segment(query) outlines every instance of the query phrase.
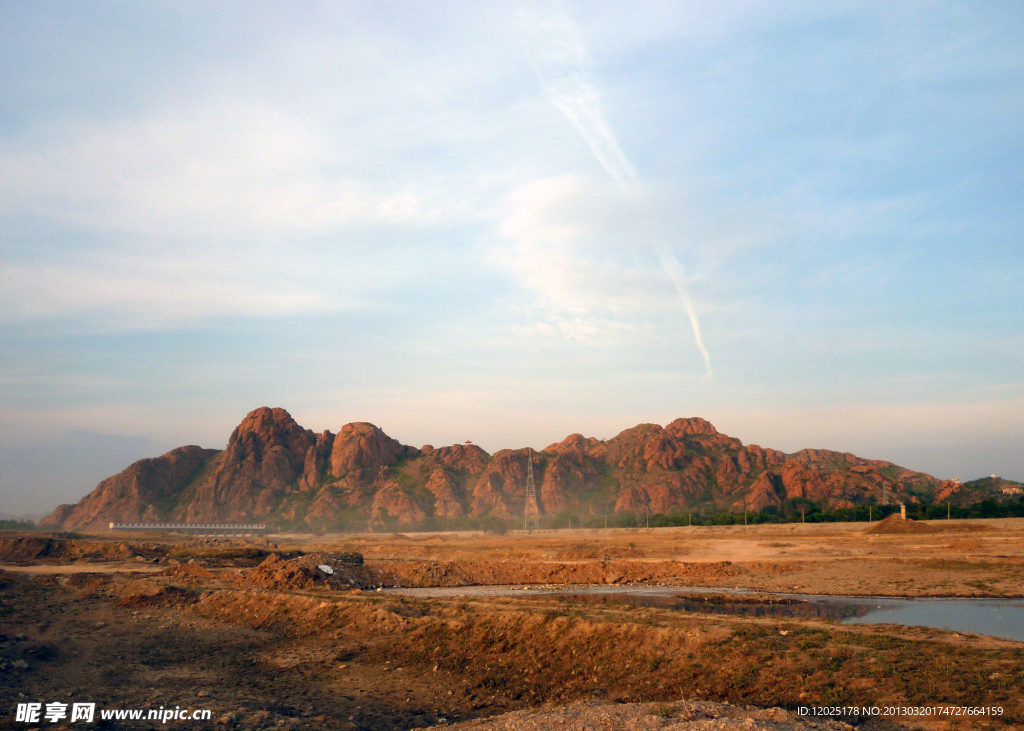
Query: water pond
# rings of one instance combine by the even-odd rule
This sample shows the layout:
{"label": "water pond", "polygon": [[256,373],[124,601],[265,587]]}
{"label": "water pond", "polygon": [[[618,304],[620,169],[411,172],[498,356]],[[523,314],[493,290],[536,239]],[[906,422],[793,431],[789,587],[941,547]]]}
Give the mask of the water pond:
{"label": "water pond", "polygon": [[820,595],[755,593],[744,590],[703,587],[577,586],[533,587],[517,586],[479,586],[471,587],[415,589],[388,589],[385,593],[425,597],[532,597],[587,604],[653,606],[690,612],[758,617],[832,619],[846,624],[863,623],[888,623],[907,626],[921,626],[951,631],[986,635],[1024,642],[1024,600],[1014,599],[912,598],[866,597]]}

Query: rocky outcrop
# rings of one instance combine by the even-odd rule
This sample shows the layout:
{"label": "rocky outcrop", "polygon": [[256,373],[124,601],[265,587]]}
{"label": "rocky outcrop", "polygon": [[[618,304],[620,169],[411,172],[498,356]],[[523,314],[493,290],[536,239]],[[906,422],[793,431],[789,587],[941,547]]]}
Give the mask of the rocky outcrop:
{"label": "rocky outcrop", "polygon": [[40,528],[62,528],[74,512],[77,506],[76,504],[60,504],[52,513],[40,520],[37,526]]}
{"label": "rocky outcrop", "polygon": [[487,516],[521,520],[525,503],[528,460],[532,460],[540,512],[549,518],[566,512],[573,520],[615,511],[644,515],[695,510],[771,510],[790,498],[808,500],[834,508],[881,500],[883,492],[901,501],[953,500],[991,490],[1017,491],[1015,484],[995,479],[962,486],[885,462],[827,450],[805,450],[792,454],[739,442],[698,417],[676,419],[665,426],[641,424],[605,440],[573,434],[539,452],[532,449],[502,450],[492,455],[472,443],[418,449],[404,445],[371,423],[357,422],[317,434],[298,425],[285,410],[264,407],[249,413],[232,434],[223,452],[186,446],[160,457],[141,461],[103,482],[77,505],[60,507],[39,525],[56,528],[98,528],[110,521],[186,520],[192,522],[264,520],[292,529],[330,530],[402,527]]}
{"label": "rocky outcrop", "polygon": [[471,515],[476,516],[492,515],[500,518],[511,518],[522,514],[525,506],[527,466],[527,461],[533,454],[534,462],[535,482],[538,478],[538,461],[536,453],[528,449],[520,450],[502,450],[493,455],[486,469],[473,487]]}
{"label": "rocky outcrop", "polygon": [[416,523],[426,517],[426,513],[408,493],[396,481],[387,481],[374,495],[371,512],[371,525],[386,527],[392,519],[403,525],[408,525]]}
{"label": "rocky outcrop", "polygon": [[334,441],[334,435],[328,430],[317,436],[317,442],[307,450],[304,463],[303,473],[299,483],[299,489],[303,491],[313,490],[322,480],[326,466],[332,453]]}
{"label": "rocky outcrop", "polygon": [[694,435],[711,436],[719,435],[717,431],[713,425],[705,419],[698,417],[693,417],[689,418],[681,418],[677,419],[665,426],[664,430],[670,437],[681,438]]}
{"label": "rocky outcrop", "polygon": [[751,511],[759,511],[770,506],[780,506],[781,502],[777,483],[779,480],[778,476],[770,472],[762,472],[753,482],[749,491],[742,500],[735,503],[736,507]]}
{"label": "rocky outcrop", "polygon": [[106,529],[109,522],[140,522],[160,519],[161,508],[178,495],[182,488],[188,485],[210,459],[217,455],[217,451],[196,446],[185,446],[173,450],[159,457],[140,460],[118,474],[103,481],[76,505],[63,505],[41,521],[38,526],[66,529]]}
{"label": "rocky outcrop", "polygon": [[374,473],[403,459],[419,455],[419,450],[401,444],[396,440],[388,436],[377,426],[364,422],[356,422],[344,426],[339,434],[334,438],[330,458],[330,476],[341,478],[353,473],[360,475]]}
{"label": "rocky outcrop", "polygon": [[614,507],[615,512],[625,512],[639,514],[667,513],[699,502],[699,497],[708,487],[708,460],[700,459],[689,466],[686,470],[651,476],[634,484],[627,485],[622,489]]}
{"label": "rocky outcrop", "polygon": [[307,451],[316,446],[317,436],[311,431],[300,427],[285,409],[263,407],[250,413],[233,432],[227,446],[210,474],[199,481],[193,497],[180,511],[180,517],[189,522],[243,521],[267,517],[278,504],[284,492],[295,483],[304,472]]}
{"label": "rocky outcrop", "polygon": [[424,487],[435,497],[434,507],[434,515],[445,518],[454,518],[461,517],[465,512],[458,495],[459,491],[457,481],[443,468],[437,465],[431,472]]}
{"label": "rocky outcrop", "polygon": [[794,459],[790,459],[783,464],[780,472],[786,496],[790,498],[805,498],[816,501],[829,497],[829,488],[818,472],[805,468],[801,463]]}
{"label": "rocky outcrop", "polygon": [[543,471],[543,479],[539,484],[540,509],[546,513],[557,513],[567,509],[579,507],[585,499],[588,490],[598,483],[603,474],[601,457],[608,451],[598,440],[585,438],[581,435],[575,434],[545,450],[546,464]]}
{"label": "rocky outcrop", "polygon": [[491,459],[490,455],[477,445],[469,444],[458,444],[435,449],[431,448],[430,452],[424,454],[422,463],[426,467],[432,468],[439,465],[454,471],[471,476],[479,475],[485,471]]}

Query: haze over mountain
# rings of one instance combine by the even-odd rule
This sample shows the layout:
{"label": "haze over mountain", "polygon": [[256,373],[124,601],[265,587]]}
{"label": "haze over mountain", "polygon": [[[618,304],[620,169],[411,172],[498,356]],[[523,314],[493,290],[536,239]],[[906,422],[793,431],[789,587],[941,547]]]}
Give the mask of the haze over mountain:
{"label": "haze over mountain", "polygon": [[548,517],[566,512],[578,517],[624,512],[638,514],[693,510],[761,510],[790,498],[805,498],[831,508],[849,507],[869,501],[882,502],[884,490],[896,500],[908,502],[956,501],[981,494],[954,481],[944,481],[891,463],[828,450],[806,449],[792,454],[739,442],[700,417],[677,419],[666,425],[640,424],[604,441],[575,434],[538,452],[528,448],[501,450],[492,455],[470,442],[442,447],[403,445],[373,424],[358,422],[318,434],[300,426],[285,409],[262,407],[250,412],[232,434],[224,451],[185,445],[156,458],[141,460],[106,480],[75,505],[62,505],[39,524],[43,527],[96,529],[112,521],[268,521],[283,528],[329,530],[422,525],[428,519],[455,520],[466,516],[511,519],[523,515],[528,460],[533,459],[540,514]]}

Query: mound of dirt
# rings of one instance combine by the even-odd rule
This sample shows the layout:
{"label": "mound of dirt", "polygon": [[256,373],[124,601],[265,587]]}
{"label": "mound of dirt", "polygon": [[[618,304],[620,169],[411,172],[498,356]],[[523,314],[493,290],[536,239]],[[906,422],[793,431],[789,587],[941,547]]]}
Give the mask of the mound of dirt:
{"label": "mound of dirt", "polygon": [[934,533],[938,531],[935,528],[927,524],[918,522],[911,519],[904,519],[898,514],[893,514],[865,530],[864,533],[871,534],[895,534],[918,533]]}
{"label": "mound of dirt", "polygon": [[197,602],[199,597],[189,590],[174,586],[154,586],[148,582],[135,582],[124,589],[122,597],[116,602],[118,606],[129,608],[136,608],[152,606],[185,606]]}
{"label": "mound of dirt", "polygon": [[203,583],[211,579],[215,578],[215,575],[199,564],[179,564],[170,566],[162,571],[159,575],[175,577],[188,583]]}
{"label": "mound of dirt", "polygon": [[[240,583],[278,591],[323,589],[344,590],[370,588],[376,585],[363,563],[361,554],[350,553],[346,554],[312,554],[291,559],[284,559],[273,553],[257,567],[237,575],[235,580]],[[334,571],[329,574],[321,570],[319,566],[328,566]]]}
{"label": "mound of dirt", "polygon": [[272,552],[266,548],[255,547],[250,545],[223,545],[219,543],[192,543],[186,545],[173,547],[167,553],[167,558],[173,558],[186,562],[191,559],[201,559],[205,565],[217,567],[256,567]]}
{"label": "mound of dirt", "polygon": [[129,545],[119,542],[92,541],[73,539],[69,540],[34,536],[5,539],[0,540],[0,561],[15,563],[25,563],[43,560],[70,560],[84,558],[100,560],[123,560],[131,557],[135,551]]}
{"label": "mound of dirt", "polygon": [[57,583],[66,589],[69,588],[81,590],[85,593],[91,593],[107,586],[110,582],[110,577],[102,574],[86,573],[78,573],[57,578]]}

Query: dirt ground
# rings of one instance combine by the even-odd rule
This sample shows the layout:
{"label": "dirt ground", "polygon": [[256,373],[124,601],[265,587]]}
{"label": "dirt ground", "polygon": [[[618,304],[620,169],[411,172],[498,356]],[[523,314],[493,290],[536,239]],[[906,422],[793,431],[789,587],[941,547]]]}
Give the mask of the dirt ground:
{"label": "dirt ground", "polygon": [[[750,588],[763,592],[875,594],[898,596],[1024,596],[1024,520],[935,522],[935,533],[865,534],[863,524],[561,532],[499,536],[472,534],[324,536],[276,536],[252,540],[98,534],[83,536],[0,535],[0,728],[61,728],[66,722],[33,726],[13,720],[17,702],[93,702],[105,709],[210,708],[212,721],[97,721],[96,728],[399,729],[468,723],[477,728],[712,728],[796,728],[798,707],[867,705],[1000,707],[1003,715],[914,719],[840,719],[867,728],[1024,728],[1024,643],[936,630],[879,625],[841,625],[831,620],[719,615],[626,605],[575,604],[544,597],[407,598],[374,591],[377,586],[461,586],[474,584],[629,583]],[[678,711],[684,698],[719,715]],[[566,721],[566,708],[581,709],[578,723]],[[333,574],[317,573],[322,561],[338,568]],[[734,709],[750,705],[749,719]]]}
{"label": "dirt ground", "polygon": [[[930,521],[934,534],[869,534],[865,523],[810,524],[545,532],[499,536],[472,534],[436,534],[336,536],[276,536],[282,548],[311,551],[327,545],[360,552],[371,563],[377,561],[407,586],[428,586],[434,580],[469,584],[596,583],[660,582],[676,585],[733,586],[759,590],[801,593],[894,596],[1024,597],[1024,519]],[[616,582],[605,582],[608,566],[624,575]]]}

